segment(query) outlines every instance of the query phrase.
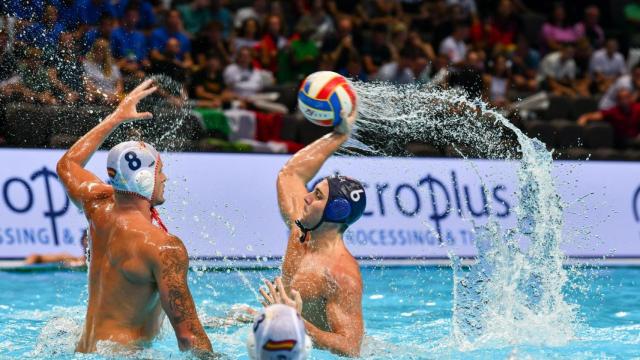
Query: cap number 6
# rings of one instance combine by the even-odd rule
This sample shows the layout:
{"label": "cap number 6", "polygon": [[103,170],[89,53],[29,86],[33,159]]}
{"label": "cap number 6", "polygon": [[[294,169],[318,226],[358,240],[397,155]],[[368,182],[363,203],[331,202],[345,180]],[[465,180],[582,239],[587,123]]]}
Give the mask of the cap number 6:
{"label": "cap number 6", "polygon": [[358,189],[360,190],[355,190],[350,193],[350,195],[351,199],[355,202],[357,202],[359,201],[361,197],[361,193],[365,192],[364,191],[363,189]]}

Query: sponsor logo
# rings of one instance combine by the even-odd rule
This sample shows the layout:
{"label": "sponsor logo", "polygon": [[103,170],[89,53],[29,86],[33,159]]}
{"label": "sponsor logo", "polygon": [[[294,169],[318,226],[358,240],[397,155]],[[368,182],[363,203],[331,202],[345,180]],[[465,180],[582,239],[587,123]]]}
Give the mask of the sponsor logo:
{"label": "sponsor logo", "polygon": [[[0,207],[0,218],[4,210],[29,220],[30,226],[13,226],[5,222],[4,227],[0,228],[0,245],[51,244],[58,246],[62,244],[74,244],[74,237],[69,229],[65,228],[61,229],[58,221],[69,211],[69,199],[66,195],[56,173],[45,166],[25,177],[11,177],[0,180],[2,200],[4,207]],[[34,221],[39,217],[46,220],[42,222]]]}

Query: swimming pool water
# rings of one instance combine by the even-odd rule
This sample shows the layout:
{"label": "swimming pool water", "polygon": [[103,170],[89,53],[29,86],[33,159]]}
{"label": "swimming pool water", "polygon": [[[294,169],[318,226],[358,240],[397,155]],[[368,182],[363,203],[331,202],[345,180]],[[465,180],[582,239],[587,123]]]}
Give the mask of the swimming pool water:
{"label": "swimming pool water", "polygon": [[[566,290],[568,301],[579,304],[581,321],[577,326],[576,337],[560,347],[523,345],[515,339],[509,344],[489,344],[477,349],[464,351],[458,348],[451,338],[452,271],[445,267],[368,267],[362,269],[364,284],[363,308],[365,317],[366,334],[362,357],[371,359],[510,358],[640,358],[640,268],[587,268],[571,272],[571,280]],[[104,355],[75,355],[73,351],[83,319],[87,296],[85,271],[51,271],[26,273],[0,272],[0,358],[95,359],[109,358]],[[189,272],[190,285],[201,317],[205,323],[213,324],[213,319],[225,316],[233,304],[245,303],[255,307],[259,306],[254,292],[246,284],[257,288],[262,277],[273,278],[278,270],[242,271]],[[244,343],[249,324],[216,327],[210,326],[206,329],[215,349],[233,359],[247,359]],[[172,359],[185,357],[177,349],[177,344],[169,324],[166,320],[161,335],[150,348],[130,355],[135,358]],[[330,359],[336,357],[324,351],[314,350],[311,359]]]}

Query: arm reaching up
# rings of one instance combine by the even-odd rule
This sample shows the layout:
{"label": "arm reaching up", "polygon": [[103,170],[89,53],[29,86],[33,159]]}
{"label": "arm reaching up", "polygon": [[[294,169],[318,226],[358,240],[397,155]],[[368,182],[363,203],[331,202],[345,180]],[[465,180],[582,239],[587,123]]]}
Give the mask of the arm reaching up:
{"label": "arm reaching up", "polygon": [[290,226],[295,219],[300,213],[303,206],[303,197],[307,192],[306,185],[316,174],[325,162],[348,138],[352,127],[356,120],[356,112],[355,110],[348,116],[342,115],[344,120],[336,127],[332,133],[326,135],[305,147],[294,155],[290,159],[279,172],[277,181],[278,201],[281,213],[286,223]]}
{"label": "arm reaching up", "polygon": [[88,202],[110,196],[113,192],[112,187],[101,181],[99,177],[84,168],[90,158],[117,126],[124,122],[139,119],[147,119],[152,117],[152,113],[138,113],[136,107],[139,101],[156,90],[152,80],[146,80],[125,97],[114,112],[109,115],[99,124],[77,141],[63,156],[57,164],[57,173],[73,203],[80,207],[85,207]]}

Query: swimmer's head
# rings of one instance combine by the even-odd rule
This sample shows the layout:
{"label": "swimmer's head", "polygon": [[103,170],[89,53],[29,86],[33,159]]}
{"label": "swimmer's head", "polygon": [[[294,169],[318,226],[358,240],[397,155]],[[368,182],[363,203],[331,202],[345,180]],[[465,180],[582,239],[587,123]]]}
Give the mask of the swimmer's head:
{"label": "swimmer's head", "polygon": [[262,310],[254,320],[247,339],[247,349],[251,360],[306,360],[312,347],[312,341],[306,334],[303,320],[294,308],[281,304],[274,304]]}
{"label": "swimmer's head", "polygon": [[116,192],[138,196],[147,200],[154,206],[164,203],[164,184],[167,178],[162,171],[163,165],[158,152],[150,145],[141,141],[129,141],[118,144],[109,151],[107,162],[107,170],[111,184],[114,188]]}
{"label": "swimmer's head", "polygon": [[360,182],[348,177],[337,175],[327,177],[316,185],[312,191],[305,196],[304,200],[305,204],[302,217],[298,222],[307,230],[314,230],[324,223],[344,224],[343,229],[357,221],[363,215],[366,205],[366,196],[364,188]]}

